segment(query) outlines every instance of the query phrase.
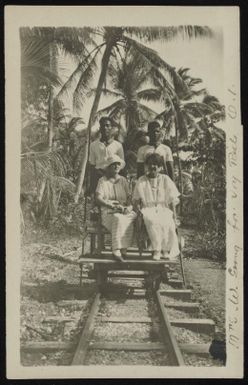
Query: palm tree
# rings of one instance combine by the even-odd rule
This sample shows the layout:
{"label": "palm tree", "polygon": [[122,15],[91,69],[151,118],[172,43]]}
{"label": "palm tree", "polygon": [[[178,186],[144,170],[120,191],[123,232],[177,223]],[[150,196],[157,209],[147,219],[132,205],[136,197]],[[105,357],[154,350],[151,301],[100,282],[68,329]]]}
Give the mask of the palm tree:
{"label": "palm tree", "polygon": [[58,75],[59,66],[58,57],[61,56],[61,52],[72,57],[76,61],[82,60],[87,50],[87,45],[93,42],[90,36],[87,28],[53,28],[36,27],[32,28],[26,27],[20,28],[21,52],[21,63],[22,85],[24,91],[28,81],[35,79],[39,79],[49,86],[48,117],[48,147],[51,152],[52,148],[54,115],[54,99],[56,92],[56,87],[62,88],[62,82]]}
{"label": "palm tree", "polygon": [[61,191],[67,189],[69,185],[70,190],[75,189],[75,185],[68,179],[68,160],[66,154],[62,155],[53,148],[54,126],[58,117],[54,108],[54,98],[56,93],[56,89],[62,87],[62,82],[58,75],[58,70],[61,64],[61,52],[71,57],[78,62],[82,59],[87,51],[87,45],[93,43],[89,35],[87,28],[41,28],[37,27],[33,28],[25,28],[20,28],[21,55],[22,103],[24,100],[27,89],[32,90],[38,86],[37,89],[44,85],[48,92],[48,105],[46,118],[39,117],[32,121],[29,121],[25,128],[46,128],[48,133],[47,146],[48,151],[38,153],[31,151],[22,155],[22,180],[25,180],[26,176],[36,181],[37,203],[40,208],[41,216],[52,216],[56,211]]}
{"label": "palm tree", "polygon": [[[107,115],[112,118],[116,125],[120,127],[124,139],[127,135],[127,141],[135,135],[137,129],[150,119],[154,118],[158,114],[141,102],[144,100],[151,101],[158,100],[160,96],[160,90],[151,87],[147,88],[147,83],[151,83],[152,79],[152,66],[148,63],[145,64],[140,54],[132,51],[132,49],[127,49],[122,61],[118,61],[116,57],[110,61],[108,72],[109,86],[112,88],[105,88],[101,91],[104,96],[116,99],[113,103],[97,112],[96,118],[99,118],[104,115]],[[120,123],[122,117],[125,121],[124,128]]]}
{"label": "palm tree", "polygon": [[[141,28],[133,27],[105,27],[92,30],[92,33],[96,33],[102,36],[103,42],[99,47],[99,51],[104,44],[105,48],[102,58],[101,67],[101,71],[99,77],[94,100],[91,110],[88,125],[88,131],[87,146],[84,159],[82,161],[80,174],[78,180],[75,197],[75,201],[77,202],[82,188],[88,158],[91,134],[91,129],[96,116],[101,95],[106,79],[109,64],[111,56],[120,54],[120,48],[124,46],[131,47],[142,56],[144,62],[150,63],[153,67],[163,69],[173,77],[178,83],[182,83],[181,79],[176,72],[173,67],[170,66],[163,60],[159,56],[155,51],[142,44],[139,40],[148,43],[156,40],[167,41],[179,36],[189,38],[203,37],[212,35],[211,29],[207,27],[195,26],[182,26],[178,27],[160,27],[162,28],[152,27]],[[85,84],[85,78],[83,75],[80,79],[80,84]],[[77,94],[79,94],[80,87],[77,87]],[[138,40],[133,40],[134,35]]]}
{"label": "palm tree", "polygon": [[[217,98],[209,96],[204,88],[202,89],[195,89],[196,86],[202,83],[202,79],[192,77],[188,74],[189,70],[188,68],[179,68],[178,73],[184,81],[184,85],[183,89],[177,81],[174,81],[174,89],[170,89],[169,94],[166,87],[167,83],[159,73],[158,76],[158,81],[160,85],[162,93],[163,91],[166,108],[162,113],[157,116],[157,118],[163,118],[164,122],[169,121],[170,125],[166,127],[170,131],[173,127],[175,128],[176,150],[178,162],[179,178],[179,189],[182,193],[182,172],[179,151],[179,140],[188,140],[189,130],[194,131],[194,135],[198,133],[201,129],[201,123],[204,119],[206,115],[216,114],[216,111],[222,111],[222,107]],[[202,94],[205,95],[200,102],[199,98]]]}

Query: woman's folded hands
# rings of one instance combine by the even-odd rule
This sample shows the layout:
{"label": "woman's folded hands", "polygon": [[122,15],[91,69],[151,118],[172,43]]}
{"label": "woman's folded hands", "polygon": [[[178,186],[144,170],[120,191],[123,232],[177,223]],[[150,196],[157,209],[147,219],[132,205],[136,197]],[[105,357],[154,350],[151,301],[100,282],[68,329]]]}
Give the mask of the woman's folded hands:
{"label": "woman's folded hands", "polygon": [[106,202],[107,207],[108,207],[112,210],[118,213],[126,214],[130,213],[133,209],[133,206],[131,205],[125,206],[119,203],[121,202],[117,201],[111,200],[113,201],[108,200],[110,201]]}

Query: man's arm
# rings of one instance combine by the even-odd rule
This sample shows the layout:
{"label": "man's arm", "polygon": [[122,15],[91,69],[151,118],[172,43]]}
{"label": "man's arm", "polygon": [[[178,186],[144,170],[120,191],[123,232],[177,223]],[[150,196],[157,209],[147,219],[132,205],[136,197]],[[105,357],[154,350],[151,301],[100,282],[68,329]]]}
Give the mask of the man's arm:
{"label": "man's arm", "polygon": [[166,156],[165,161],[166,159],[166,164],[167,172],[170,178],[174,181],[174,167],[172,151],[171,151],[170,147],[167,146]]}
{"label": "man's arm", "polygon": [[144,175],[144,163],[138,162],[137,165],[137,178],[142,177],[140,176]]}
{"label": "man's arm", "polygon": [[137,154],[137,178],[138,178],[143,175],[144,175],[144,152],[143,150],[144,146],[143,146],[139,148]]}
{"label": "man's arm", "polygon": [[95,176],[96,172],[95,174],[96,159],[95,155],[94,146],[92,142],[90,145],[89,160],[88,164],[89,170],[89,180],[90,184],[89,188],[90,194],[95,193],[94,188],[95,183],[94,182]]}
{"label": "man's arm", "polygon": [[120,145],[117,151],[117,155],[122,159],[124,160],[124,152],[123,147],[121,143],[119,143]]}
{"label": "man's arm", "polygon": [[174,165],[173,161],[167,161],[166,164],[168,174],[170,178],[174,181]]}
{"label": "man's arm", "polygon": [[95,166],[89,163],[89,171],[90,179],[89,177],[90,181],[90,189],[89,187],[90,194],[96,193],[95,192],[95,183],[96,173],[95,169],[96,170]]}

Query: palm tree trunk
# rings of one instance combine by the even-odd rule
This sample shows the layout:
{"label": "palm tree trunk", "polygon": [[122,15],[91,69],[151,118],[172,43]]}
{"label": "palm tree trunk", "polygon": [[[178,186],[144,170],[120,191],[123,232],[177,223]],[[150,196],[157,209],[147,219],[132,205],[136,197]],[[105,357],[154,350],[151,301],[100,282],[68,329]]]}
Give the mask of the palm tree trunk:
{"label": "palm tree trunk", "polygon": [[181,163],[179,153],[178,135],[179,128],[178,125],[178,121],[176,117],[175,126],[175,130],[176,146],[176,150],[178,161],[179,180],[179,191],[181,195],[180,204],[180,216],[182,216],[183,212],[183,206],[182,195],[183,189],[182,172]]}
{"label": "palm tree trunk", "polygon": [[101,72],[99,78],[94,101],[92,107],[89,119],[87,131],[87,137],[84,155],[81,164],[80,168],[80,172],[76,187],[76,191],[74,200],[77,204],[81,192],[83,183],[84,181],[86,168],[89,156],[89,152],[91,136],[91,131],[94,120],[97,112],[102,91],[107,72],[110,57],[111,53],[114,43],[111,41],[107,44],[103,55],[102,60]]}
{"label": "palm tree trunk", "polygon": [[[54,119],[54,100],[55,92],[54,87],[51,83],[50,88],[49,98],[48,105],[48,147],[49,151],[52,151],[53,143],[54,129],[53,125]],[[56,57],[55,44],[56,43],[52,42],[49,45],[49,52],[50,70],[51,72],[56,74],[57,69],[56,66]]]}
{"label": "palm tree trunk", "polygon": [[53,108],[54,94],[54,90],[52,84],[50,87],[49,99],[48,108],[48,147],[49,151],[52,151],[53,143],[53,134],[54,136],[53,129],[53,123],[54,117]]}

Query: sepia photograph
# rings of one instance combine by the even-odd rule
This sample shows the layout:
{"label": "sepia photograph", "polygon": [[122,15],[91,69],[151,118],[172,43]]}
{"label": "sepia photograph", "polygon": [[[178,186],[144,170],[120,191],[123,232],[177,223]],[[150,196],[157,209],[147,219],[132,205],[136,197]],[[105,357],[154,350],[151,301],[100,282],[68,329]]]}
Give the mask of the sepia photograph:
{"label": "sepia photograph", "polygon": [[[194,377],[212,377],[242,377],[242,275],[242,132],[239,107],[239,32],[237,7],[174,7],[18,7],[8,6],[5,13],[6,29],[7,126],[11,127],[7,139],[7,186],[15,195],[8,195],[9,215],[7,233],[7,349],[9,378],[46,378],[51,373],[53,378],[116,377]],[[17,229],[17,244],[11,244],[8,228]],[[13,69],[17,80],[10,77]],[[13,44],[18,48],[13,55]],[[14,269],[8,269],[14,263]]]}

